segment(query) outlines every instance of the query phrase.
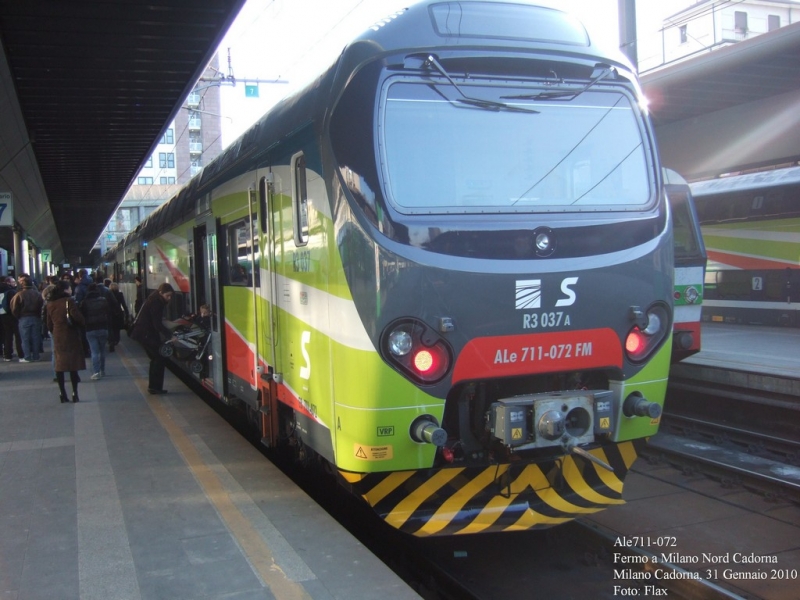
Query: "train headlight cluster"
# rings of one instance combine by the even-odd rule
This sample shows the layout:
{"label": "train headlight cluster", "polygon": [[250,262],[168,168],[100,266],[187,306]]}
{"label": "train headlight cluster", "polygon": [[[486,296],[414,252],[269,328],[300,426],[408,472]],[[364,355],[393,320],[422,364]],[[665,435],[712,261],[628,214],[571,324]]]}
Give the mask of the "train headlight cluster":
{"label": "train headlight cluster", "polygon": [[653,305],[647,312],[644,318],[640,318],[627,335],[625,342],[625,350],[628,358],[634,362],[639,362],[647,358],[666,336],[669,328],[669,316],[665,307],[661,305]]}
{"label": "train headlight cluster", "polygon": [[382,353],[387,361],[412,379],[419,383],[428,384],[436,383],[444,377],[450,368],[452,362],[450,349],[446,343],[436,331],[420,321],[413,319],[406,319],[392,324],[387,327],[382,338]]}

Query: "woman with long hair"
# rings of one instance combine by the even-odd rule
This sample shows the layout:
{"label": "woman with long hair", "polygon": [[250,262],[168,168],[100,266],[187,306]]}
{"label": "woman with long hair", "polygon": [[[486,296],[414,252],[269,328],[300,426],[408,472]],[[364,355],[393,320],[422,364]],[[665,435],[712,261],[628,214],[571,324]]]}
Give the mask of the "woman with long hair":
{"label": "woman with long hair", "polygon": [[58,282],[51,294],[46,306],[47,316],[47,326],[53,337],[53,350],[55,354],[55,368],[60,394],[60,401],[64,403],[69,402],[65,387],[65,373],[69,371],[72,389],[72,402],[78,402],[78,383],[80,382],[79,371],[86,369],[85,358],[79,327],[85,324],[84,317],[73,297],[71,283],[63,280]]}

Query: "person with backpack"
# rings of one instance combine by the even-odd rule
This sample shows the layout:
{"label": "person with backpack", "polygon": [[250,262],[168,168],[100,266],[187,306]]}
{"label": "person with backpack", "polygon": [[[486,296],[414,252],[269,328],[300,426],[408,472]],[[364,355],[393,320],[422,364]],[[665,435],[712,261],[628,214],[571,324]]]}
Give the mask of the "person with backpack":
{"label": "person with backpack", "polygon": [[19,362],[25,363],[30,362],[38,362],[40,358],[40,351],[42,343],[41,336],[41,315],[43,300],[38,290],[34,287],[32,279],[28,276],[23,275],[18,279],[22,289],[15,294],[10,303],[11,312],[18,322],[18,329],[21,339],[23,351],[23,355],[20,355]]}
{"label": "person with backpack", "polygon": [[107,295],[97,283],[90,283],[85,296],[79,305],[85,321],[85,332],[90,348],[93,373],[90,378],[96,381],[105,376],[105,351],[108,338],[110,323],[110,309]]}

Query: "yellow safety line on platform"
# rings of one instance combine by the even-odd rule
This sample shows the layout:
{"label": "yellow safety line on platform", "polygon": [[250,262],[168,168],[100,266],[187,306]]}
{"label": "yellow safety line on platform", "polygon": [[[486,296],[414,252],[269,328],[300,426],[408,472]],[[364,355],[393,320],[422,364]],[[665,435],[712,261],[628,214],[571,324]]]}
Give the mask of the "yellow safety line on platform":
{"label": "yellow safety line on platform", "polygon": [[[159,396],[152,396],[147,393],[146,382],[142,377],[134,376],[136,386],[182,456],[193,475],[244,552],[248,560],[264,583],[278,600],[312,600],[301,584],[289,580],[284,572],[274,561],[271,550],[247,518],[239,511],[222,483],[213,471],[205,462],[192,442],[172,420],[166,405]],[[134,373],[133,365],[131,360],[124,352],[119,355],[129,372]]]}

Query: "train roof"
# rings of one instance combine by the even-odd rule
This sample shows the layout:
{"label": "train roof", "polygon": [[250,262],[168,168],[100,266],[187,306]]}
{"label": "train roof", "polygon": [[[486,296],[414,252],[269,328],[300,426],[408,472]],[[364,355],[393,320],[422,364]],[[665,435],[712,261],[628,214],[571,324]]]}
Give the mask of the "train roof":
{"label": "train roof", "polygon": [[[521,43],[532,42],[587,47],[591,45],[588,33],[583,24],[568,13],[534,3],[503,0],[471,0],[455,2],[444,0],[423,0],[390,15],[364,31],[354,42],[369,41],[387,50],[420,47],[440,46],[444,43],[457,46],[490,43],[494,47],[505,44],[516,47]],[[537,16],[535,21],[526,18],[529,14]]]}
{"label": "train roof", "polygon": [[494,49],[506,47],[513,51],[536,50],[536,51],[566,53],[598,59],[632,71],[631,63],[619,49],[606,47],[595,43],[584,25],[577,17],[560,9],[553,0],[527,2],[523,0],[422,0],[385,18],[368,29],[344,49],[343,56],[362,43],[369,44],[374,54],[407,52],[435,47],[453,49],[490,47]]}
{"label": "train roof", "polygon": [[800,184],[800,166],[787,168],[727,177],[697,182],[690,184],[690,188],[694,197],[699,197],[781,186]]}
{"label": "train roof", "polygon": [[153,237],[189,215],[195,208],[195,199],[213,189],[220,175],[230,176],[246,170],[261,157],[267,155],[285,139],[311,124],[321,127],[324,115],[328,113],[354,72],[364,64],[385,56],[439,48],[443,50],[472,50],[508,48],[509,52],[537,52],[555,55],[568,55],[579,60],[602,62],[634,72],[628,59],[616,49],[604,48],[594,43],[584,25],[575,16],[541,2],[527,2],[516,0],[422,0],[379,21],[346,46],[335,62],[307,86],[279,102],[208,165],[169,201],[160,207],[130,233],[131,237]]}

